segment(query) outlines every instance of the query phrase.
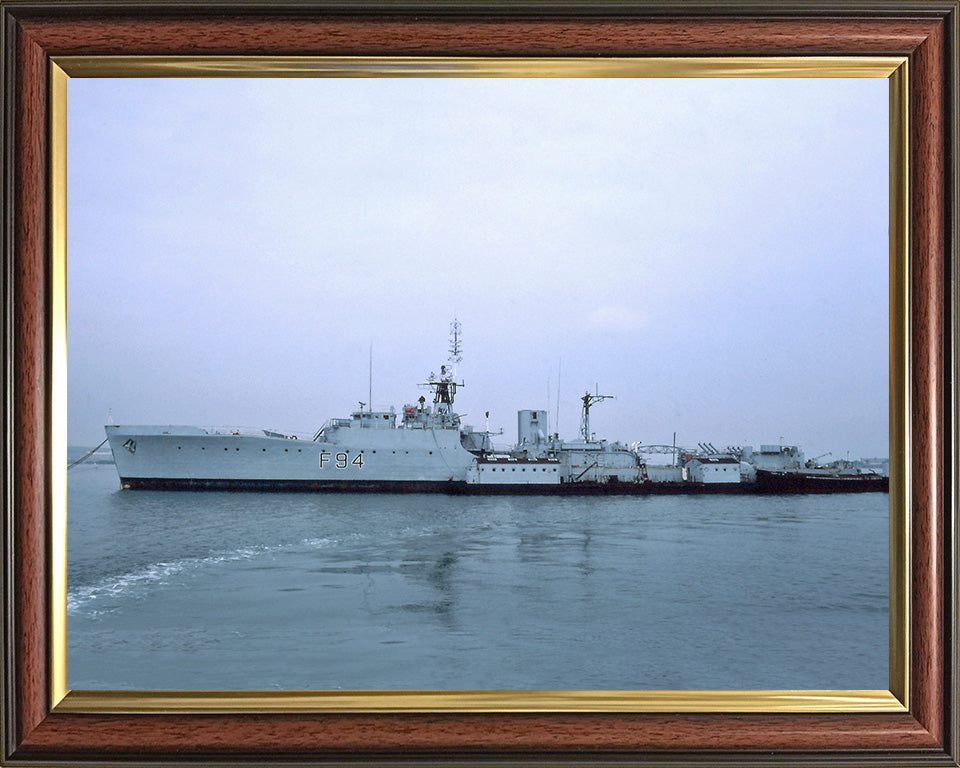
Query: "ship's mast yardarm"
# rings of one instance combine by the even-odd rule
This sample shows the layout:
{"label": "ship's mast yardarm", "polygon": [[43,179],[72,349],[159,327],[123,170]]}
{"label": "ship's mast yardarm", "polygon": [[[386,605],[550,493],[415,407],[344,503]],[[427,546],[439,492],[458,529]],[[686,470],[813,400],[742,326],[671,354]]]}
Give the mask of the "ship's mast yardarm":
{"label": "ship's mast yardarm", "polygon": [[607,395],[600,395],[597,388],[596,393],[592,394],[587,391],[581,398],[582,402],[581,435],[586,443],[591,441],[589,419],[590,407],[594,404],[598,403],[606,399],[611,399],[615,396]]}

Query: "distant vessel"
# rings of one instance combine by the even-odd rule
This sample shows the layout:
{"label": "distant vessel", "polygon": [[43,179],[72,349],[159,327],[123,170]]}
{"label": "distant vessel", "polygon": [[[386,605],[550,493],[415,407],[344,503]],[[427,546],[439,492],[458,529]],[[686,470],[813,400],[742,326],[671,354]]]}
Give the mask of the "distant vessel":
{"label": "distant vessel", "polygon": [[757,470],[756,485],[757,493],[828,493],[851,492],[887,492],[889,488],[889,477],[875,472],[837,467],[794,470]]}
{"label": "distant vessel", "polygon": [[[489,430],[478,431],[463,423],[453,407],[458,386],[457,366],[461,359],[461,325],[453,321],[448,362],[422,384],[432,393],[432,403],[423,396],[397,413],[395,409],[375,410],[365,402],[347,418],[331,418],[309,439],[278,431],[186,426],[105,426],[106,433],[123,489],[354,492],[414,492],[534,494],[602,494],[812,492],[797,473],[803,468],[803,454],[797,447],[764,446],[755,454],[750,447],[720,450],[705,442],[694,450],[672,447],[670,466],[648,466],[649,446],[598,440],[590,430],[590,408],[610,396],[587,392],[583,396],[580,438],[569,442],[550,432],[546,410],[519,410],[517,443],[510,449],[494,449]],[[866,486],[837,482],[831,491],[866,490]]]}

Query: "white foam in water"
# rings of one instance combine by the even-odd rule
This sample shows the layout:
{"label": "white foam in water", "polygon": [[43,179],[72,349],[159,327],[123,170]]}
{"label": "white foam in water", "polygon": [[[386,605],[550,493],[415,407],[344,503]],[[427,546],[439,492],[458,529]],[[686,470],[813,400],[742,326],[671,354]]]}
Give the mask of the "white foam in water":
{"label": "white foam in water", "polygon": [[[198,558],[188,558],[172,562],[159,562],[148,565],[141,569],[117,576],[106,578],[95,584],[80,587],[67,592],[67,615],[77,615],[86,609],[89,616],[94,617],[104,612],[100,607],[111,598],[143,597],[151,587],[162,584],[171,577],[189,571],[194,571],[207,566],[250,559],[291,548],[291,545],[247,547],[224,553],[220,553]],[[303,540],[297,545],[311,549],[319,549],[334,543],[330,538],[309,538]]]}
{"label": "white foam in water", "polygon": [[75,614],[90,603],[103,598],[117,597],[139,587],[143,587],[149,584],[160,582],[165,578],[183,571],[188,565],[188,561],[181,561],[172,563],[158,563],[150,565],[141,570],[103,580],[97,584],[85,586],[68,592],[67,599],[67,608],[68,614]]}
{"label": "white foam in water", "polygon": [[333,540],[328,538],[310,538],[302,540],[301,544],[305,547],[313,549],[317,549],[325,547],[333,543]]}

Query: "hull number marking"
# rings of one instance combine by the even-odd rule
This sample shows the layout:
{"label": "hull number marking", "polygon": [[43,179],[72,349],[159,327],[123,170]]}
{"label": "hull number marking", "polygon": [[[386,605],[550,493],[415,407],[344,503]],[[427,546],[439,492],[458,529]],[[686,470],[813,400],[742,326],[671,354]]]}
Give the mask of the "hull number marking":
{"label": "hull number marking", "polygon": [[351,464],[356,466],[362,469],[364,463],[362,452],[356,454],[351,461],[348,452],[339,452],[335,454],[327,451],[321,451],[319,457],[319,467],[323,469],[326,463],[331,463],[338,469],[345,469]]}

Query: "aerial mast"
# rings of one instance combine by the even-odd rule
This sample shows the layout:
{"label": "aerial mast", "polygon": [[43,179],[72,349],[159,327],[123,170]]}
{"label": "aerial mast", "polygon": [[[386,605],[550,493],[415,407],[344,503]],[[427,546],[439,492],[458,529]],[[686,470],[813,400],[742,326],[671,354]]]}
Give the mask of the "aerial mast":
{"label": "aerial mast", "polygon": [[560,401],[560,381],[562,366],[562,358],[559,359],[558,366],[558,378],[557,387],[556,410],[556,416],[554,424],[555,426],[555,432],[559,437],[560,428],[559,423]]}
{"label": "aerial mast", "polygon": [[462,359],[462,351],[460,339],[461,335],[461,325],[456,317],[450,326],[450,331],[451,337],[448,360],[451,370],[451,378],[456,381],[458,364]]}
{"label": "aerial mast", "polygon": [[581,434],[585,442],[590,442],[590,435],[589,414],[591,406],[606,399],[611,399],[615,396],[609,395],[600,395],[598,391],[598,384],[596,392],[592,394],[587,390],[581,398],[582,404]]}
{"label": "aerial mast", "polygon": [[462,359],[461,332],[461,325],[456,317],[450,326],[451,337],[447,364],[440,367],[440,376],[431,373],[425,385],[434,389],[434,403],[438,405],[441,411],[450,413],[450,407],[453,403],[457,388],[465,385],[461,382],[457,382],[457,365]]}

